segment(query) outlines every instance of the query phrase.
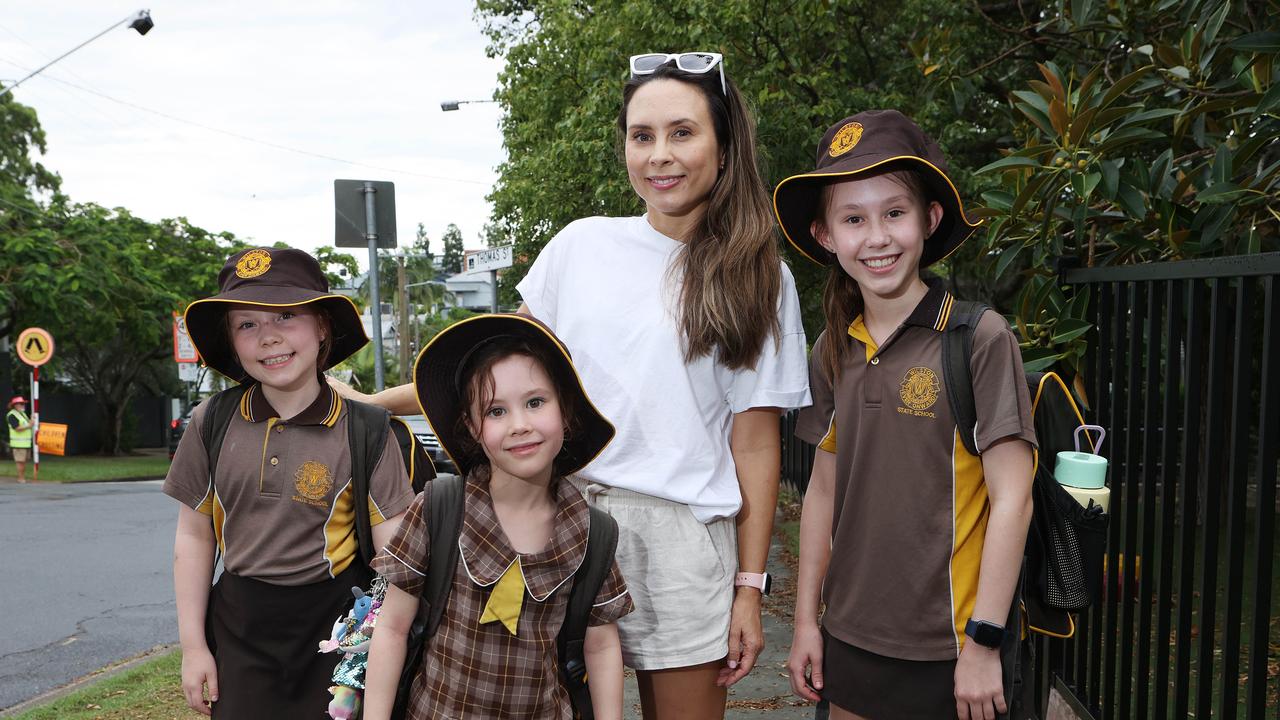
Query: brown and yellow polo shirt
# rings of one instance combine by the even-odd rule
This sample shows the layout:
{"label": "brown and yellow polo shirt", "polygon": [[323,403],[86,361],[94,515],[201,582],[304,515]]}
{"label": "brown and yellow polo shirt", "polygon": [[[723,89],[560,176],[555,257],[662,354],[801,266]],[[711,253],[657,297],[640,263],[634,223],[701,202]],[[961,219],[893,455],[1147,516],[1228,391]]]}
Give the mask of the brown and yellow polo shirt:
{"label": "brown and yellow polo shirt", "polygon": [[[513,550],[496,514],[488,486],[488,466],[478,466],[467,476],[464,492],[464,520],[458,539],[460,551],[446,610],[414,680],[407,716],[410,720],[463,717],[550,720],[573,717],[571,702],[558,677],[556,640],[566,614],[574,574],[585,559],[591,514],[584,498],[570,482],[559,478],[552,489],[557,506],[553,535],[544,551],[525,555]],[[373,568],[403,590],[417,597],[423,592],[431,551],[427,522],[433,485],[429,484],[409,508],[394,537],[374,560]],[[514,636],[499,621],[481,623],[485,608],[499,580],[514,567],[519,571],[525,589]],[[588,619],[590,627],[612,623],[633,610],[633,604],[615,560],[601,586]]]}
{"label": "brown and yellow polo shirt", "polygon": [[[947,399],[941,357],[943,334],[954,300],[939,281],[930,281],[930,290],[907,319],[881,347],[874,344],[859,315],[843,338],[818,337],[810,360],[810,383],[814,405],[802,411],[795,435],[836,455],[831,559],[823,588],[823,627],[837,639],[879,655],[910,660],[956,659],[965,637],[963,628],[973,610],[986,527],[990,509],[980,459],[967,454]],[[1017,342],[1001,315],[987,311],[976,328],[971,365],[977,415],[976,444],[980,452],[1002,438],[1017,437],[1035,445],[1030,402]],[[823,342],[847,342],[851,347],[834,388],[820,368]]]}
{"label": "brown and yellow polo shirt", "polygon": [[[216,537],[227,571],[278,585],[303,585],[334,577],[345,570],[358,553],[347,423],[349,419],[346,402],[325,384],[314,402],[293,418],[282,420],[256,384],[246,392],[226,432],[218,461],[216,482],[209,478],[207,451],[201,436],[207,405],[198,406],[182,439],[162,489],[166,494],[212,518]],[[387,443],[370,476],[369,515],[374,526],[403,512],[414,497],[397,443],[388,431]]]}

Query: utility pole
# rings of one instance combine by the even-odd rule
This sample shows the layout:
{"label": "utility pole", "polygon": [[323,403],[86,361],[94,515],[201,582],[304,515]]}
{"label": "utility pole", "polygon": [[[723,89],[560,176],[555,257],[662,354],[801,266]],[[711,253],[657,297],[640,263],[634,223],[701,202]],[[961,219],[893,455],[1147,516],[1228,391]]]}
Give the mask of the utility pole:
{"label": "utility pole", "polygon": [[399,384],[403,385],[410,381],[409,372],[409,329],[408,298],[406,286],[406,258],[403,254],[398,257],[397,274],[397,295],[399,299],[399,320],[397,333],[399,349]]}

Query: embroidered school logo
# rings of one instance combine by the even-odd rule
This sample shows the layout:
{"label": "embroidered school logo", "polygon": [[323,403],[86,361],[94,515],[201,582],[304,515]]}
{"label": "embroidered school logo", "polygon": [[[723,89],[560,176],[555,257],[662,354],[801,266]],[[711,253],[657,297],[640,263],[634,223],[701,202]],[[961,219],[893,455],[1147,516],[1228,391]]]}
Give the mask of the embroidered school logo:
{"label": "embroidered school logo", "polygon": [[854,148],[859,141],[863,133],[863,126],[857,122],[850,122],[839,129],[835,135],[829,148],[829,155],[834,158],[846,153]]}
{"label": "embroidered school logo", "polygon": [[293,500],[320,507],[325,507],[324,499],[332,488],[333,484],[331,471],[325,464],[313,461],[307,461],[302,464],[295,473],[295,488],[298,494],[294,496]]}
{"label": "embroidered school logo", "polygon": [[271,265],[271,256],[267,250],[256,249],[246,253],[236,264],[236,275],[241,278],[246,279],[260,276],[269,270]]}
{"label": "embroidered school logo", "polygon": [[937,401],[940,390],[940,382],[937,374],[931,368],[919,366],[908,370],[902,381],[900,388],[900,396],[904,407],[898,409],[901,413],[930,418],[937,417],[934,413],[928,411]]}

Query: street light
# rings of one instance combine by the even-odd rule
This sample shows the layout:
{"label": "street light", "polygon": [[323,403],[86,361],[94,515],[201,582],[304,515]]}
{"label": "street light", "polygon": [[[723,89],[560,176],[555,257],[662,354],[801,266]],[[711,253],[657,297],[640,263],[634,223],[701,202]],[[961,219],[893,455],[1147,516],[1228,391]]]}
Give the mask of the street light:
{"label": "street light", "polygon": [[443,101],[440,103],[442,111],[454,111],[459,110],[460,105],[467,104],[492,103],[497,101],[490,99],[485,100],[451,100]]}
{"label": "street light", "polygon": [[4,95],[27,80],[88,44],[123,24],[127,23],[130,28],[136,31],[141,35],[147,34],[154,26],[148,10],[144,9],[137,12],[112,25],[37,69],[14,83],[0,90],[0,96]]}

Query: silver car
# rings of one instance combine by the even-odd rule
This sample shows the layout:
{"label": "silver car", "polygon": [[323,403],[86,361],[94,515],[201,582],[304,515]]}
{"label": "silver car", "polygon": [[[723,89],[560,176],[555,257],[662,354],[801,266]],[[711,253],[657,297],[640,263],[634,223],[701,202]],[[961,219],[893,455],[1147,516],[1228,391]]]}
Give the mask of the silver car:
{"label": "silver car", "polygon": [[442,448],[438,439],[433,432],[429,424],[423,415],[400,416],[405,422],[432,461],[437,473],[443,473],[456,474],[456,467],[446,452]]}

